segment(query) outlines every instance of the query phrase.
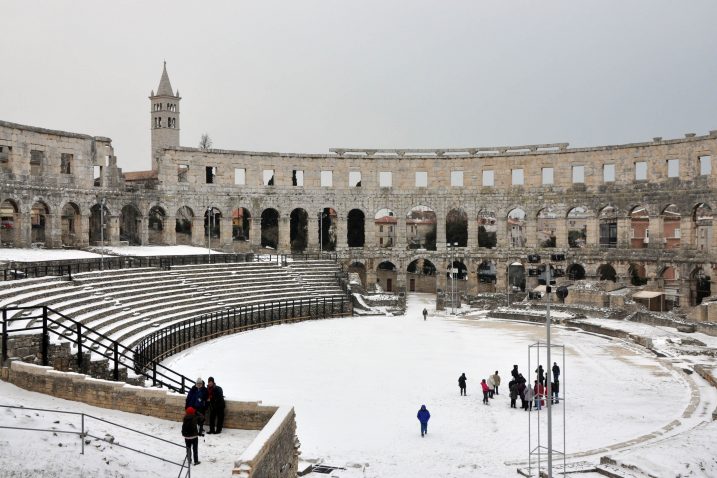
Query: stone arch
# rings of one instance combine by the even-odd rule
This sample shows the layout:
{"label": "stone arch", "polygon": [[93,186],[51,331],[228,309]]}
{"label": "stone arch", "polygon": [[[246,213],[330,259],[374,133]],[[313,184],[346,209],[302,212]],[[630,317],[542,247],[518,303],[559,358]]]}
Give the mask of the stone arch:
{"label": "stone arch", "polygon": [[600,210],[599,217],[599,244],[601,248],[616,248],[618,243],[618,211],[613,205],[608,205]]}
{"label": "stone arch", "polygon": [[467,247],[468,233],[468,216],[462,208],[455,208],[450,210],[446,216],[445,224],[446,240],[447,243],[457,247]]}
{"label": "stone arch", "polygon": [[292,253],[298,253],[303,252],[306,250],[308,243],[308,214],[304,208],[296,208],[290,212],[290,248]]}
{"label": "stone arch", "polygon": [[416,205],[407,213],[406,220],[406,238],[409,249],[417,249],[436,250],[436,245],[437,219],[435,211],[428,206],[420,205]]}
{"label": "stone arch", "polygon": [[491,249],[497,246],[497,221],[496,214],[493,212],[482,210],[477,214],[478,230],[478,237],[477,239],[478,247]]}
{"label": "stone arch", "polygon": [[406,270],[407,274],[408,292],[436,293],[437,268],[428,258],[419,257],[410,262]]}
{"label": "stone arch", "polygon": [[351,209],[347,216],[347,243],[348,247],[364,247],[365,243],[365,215],[363,211],[359,209]]}
{"label": "stone arch", "polygon": [[581,280],[585,279],[586,275],[585,267],[578,263],[574,263],[569,265],[566,271],[566,274],[569,280]]}
{"label": "stone arch", "polygon": [[693,239],[693,246],[697,249],[703,251],[709,251],[712,242],[713,230],[713,213],[711,207],[705,203],[698,203],[693,209],[692,216],[693,230],[694,228]]}
{"label": "stone arch", "polygon": [[628,269],[628,274],[630,278],[630,281],[633,286],[640,286],[645,285],[648,281],[644,264],[634,263],[630,263]]}
{"label": "stone arch", "polygon": [[354,273],[358,275],[361,282],[362,287],[366,288],[368,284],[366,283],[367,277],[367,271],[366,267],[364,263],[357,261],[353,261],[347,269],[349,273]]}
{"label": "stone arch", "polygon": [[249,241],[250,237],[251,223],[251,214],[248,209],[242,207],[232,209],[232,237],[233,241]]}
{"label": "stone arch", "polygon": [[603,264],[598,267],[597,272],[597,276],[599,280],[604,281],[608,281],[617,282],[617,272],[611,264]]}
{"label": "stone arch", "polygon": [[331,207],[325,207],[318,214],[317,224],[319,227],[319,245],[321,251],[327,251],[331,252],[336,250],[337,234],[337,211]]}
{"label": "stone arch", "polygon": [[508,265],[507,269],[508,277],[508,283],[509,291],[525,291],[526,284],[525,273],[525,269],[524,265],[520,262],[516,261]]}
{"label": "stone arch", "polygon": [[61,241],[63,246],[72,247],[78,247],[81,243],[81,215],[79,206],[73,202],[68,202],[61,208]]}
{"label": "stone arch", "polygon": [[711,281],[710,276],[705,273],[703,267],[697,265],[690,275],[690,305],[695,306],[701,304],[704,298],[711,296]]}
{"label": "stone arch", "polygon": [[649,227],[650,221],[649,214],[646,207],[638,205],[631,209],[629,216],[631,229],[630,238],[630,248],[646,248],[649,243]]}
{"label": "stone arch", "polygon": [[218,208],[214,207],[208,207],[204,213],[204,236],[206,237],[210,236],[212,240],[213,239],[219,239],[221,236],[221,224],[222,212]]}
{"label": "stone arch", "polygon": [[46,228],[49,221],[50,209],[43,201],[37,201],[32,205],[30,219],[31,217],[31,243],[46,243]]}
{"label": "stone arch", "polygon": [[142,219],[141,213],[135,205],[131,204],[127,204],[121,209],[119,221],[119,227],[120,241],[126,241],[130,245],[141,245],[140,226]]}
{"label": "stone arch", "polygon": [[526,246],[526,214],[525,210],[519,207],[517,207],[510,210],[507,215],[507,232],[506,230],[509,246],[515,248],[521,248]]}
{"label": "stone arch", "polygon": [[106,204],[104,206],[100,204],[95,204],[91,207],[90,214],[90,221],[89,240],[90,244],[103,246],[110,241],[108,225],[110,212]]}
{"label": "stone arch", "polygon": [[160,245],[164,244],[164,232],[166,217],[166,211],[161,206],[155,205],[148,211],[148,244],[153,245]]}
{"label": "stone arch", "polygon": [[278,211],[273,208],[267,208],[262,211],[261,218],[261,247],[272,249],[278,249],[279,233],[279,220],[280,216]]}
{"label": "stone arch", "polygon": [[379,248],[392,248],[396,243],[396,238],[397,218],[393,210],[386,208],[384,208],[377,211],[374,221],[377,240],[377,244]]}
{"label": "stone arch", "polygon": [[550,207],[545,207],[539,211],[536,217],[537,221],[537,237],[539,247],[546,248],[555,248],[557,240],[557,231],[559,218],[558,215],[554,209]]}
{"label": "stone arch", "polygon": [[377,267],[376,275],[377,277],[377,284],[387,292],[393,292],[396,285],[397,275],[397,270],[395,265],[390,261],[382,261]]}
{"label": "stone arch", "polygon": [[672,249],[679,248],[681,240],[681,215],[676,205],[670,204],[662,210],[661,214],[663,225],[662,224],[663,246],[666,249]]}
{"label": "stone arch", "polygon": [[176,215],[175,222],[176,244],[181,245],[192,245],[192,234],[194,214],[193,210],[187,206],[182,206],[177,210]]}
{"label": "stone arch", "polygon": [[568,244],[569,248],[582,248],[586,247],[588,239],[587,234],[588,226],[588,222],[592,215],[587,207],[581,206],[570,208],[566,216],[568,237]]}
{"label": "stone arch", "polygon": [[5,199],[0,205],[0,242],[4,245],[10,245],[14,246],[19,244],[19,207],[18,203],[11,199]]}
{"label": "stone arch", "polygon": [[478,283],[490,283],[495,284],[497,280],[497,268],[495,262],[491,260],[483,260],[478,266],[477,271]]}
{"label": "stone arch", "polygon": [[452,272],[454,279],[463,281],[467,280],[468,274],[468,270],[462,259],[454,259],[452,263],[449,262],[446,273],[446,277],[450,279]]}

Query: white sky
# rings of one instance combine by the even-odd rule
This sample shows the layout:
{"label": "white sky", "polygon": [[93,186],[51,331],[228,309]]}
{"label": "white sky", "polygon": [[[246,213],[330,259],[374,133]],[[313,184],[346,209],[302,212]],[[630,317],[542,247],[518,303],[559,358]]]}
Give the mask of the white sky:
{"label": "white sky", "polygon": [[498,1],[476,0],[285,0],[188,2],[172,1],[6,0],[1,9],[2,24],[0,90],[0,120],[111,137],[123,170],[149,169],[149,92],[157,88],[165,58],[173,87],[181,92],[181,141],[183,146],[196,146],[203,132],[209,132],[216,148],[292,152],[328,152],[329,147],[458,147],[569,141],[574,147],[649,140],[654,136],[677,137],[687,132],[703,134],[717,127],[717,26],[717,3],[713,0],[531,0]]}

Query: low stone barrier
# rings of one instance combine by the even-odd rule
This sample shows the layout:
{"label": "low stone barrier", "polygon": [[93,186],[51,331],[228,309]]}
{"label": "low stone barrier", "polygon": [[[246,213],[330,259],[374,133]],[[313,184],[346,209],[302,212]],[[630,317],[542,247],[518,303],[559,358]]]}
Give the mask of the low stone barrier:
{"label": "low stone barrier", "polygon": [[296,433],[295,414],[292,407],[279,407],[270,420],[250,445],[235,463],[233,474],[243,478],[266,478],[295,477],[298,473],[298,454],[299,443]]}

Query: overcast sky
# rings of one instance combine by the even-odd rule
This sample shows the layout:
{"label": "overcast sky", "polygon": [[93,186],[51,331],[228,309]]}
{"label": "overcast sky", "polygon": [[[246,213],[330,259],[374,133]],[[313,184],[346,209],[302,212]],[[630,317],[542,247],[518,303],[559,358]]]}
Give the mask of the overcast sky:
{"label": "overcast sky", "polygon": [[0,43],[0,120],[111,137],[121,166],[125,171],[150,169],[150,91],[157,88],[165,58],[173,87],[181,92],[181,144],[196,147],[202,133],[209,133],[217,149],[326,153],[330,147],[463,147],[568,142],[573,146],[600,145],[649,140],[654,136],[678,137],[688,132],[703,134],[717,127],[717,1],[713,0],[498,0],[329,0],[193,1],[5,0],[2,5],[2,39]]}

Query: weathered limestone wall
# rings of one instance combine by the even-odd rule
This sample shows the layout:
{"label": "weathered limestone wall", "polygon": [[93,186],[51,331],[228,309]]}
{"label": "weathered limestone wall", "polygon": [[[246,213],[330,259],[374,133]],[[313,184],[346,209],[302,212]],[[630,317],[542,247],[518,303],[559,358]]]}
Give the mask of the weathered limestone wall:
{"label": "weathered limestone wall", "polygon": [[295,414],[292,407],[279,407],[270,420],[248,448],[244,451],[235,465],[233,474],[243,478],[269,478],[292,477],[297,476],[298,468],[299,444],[296,432]]}

